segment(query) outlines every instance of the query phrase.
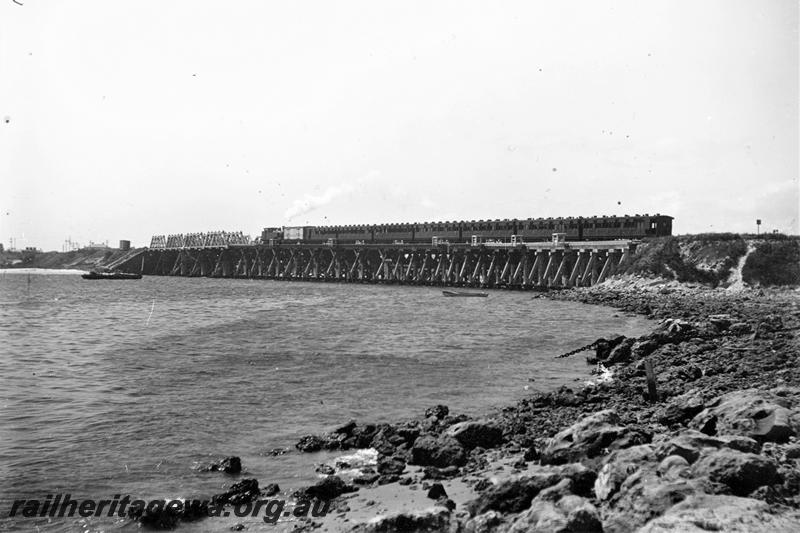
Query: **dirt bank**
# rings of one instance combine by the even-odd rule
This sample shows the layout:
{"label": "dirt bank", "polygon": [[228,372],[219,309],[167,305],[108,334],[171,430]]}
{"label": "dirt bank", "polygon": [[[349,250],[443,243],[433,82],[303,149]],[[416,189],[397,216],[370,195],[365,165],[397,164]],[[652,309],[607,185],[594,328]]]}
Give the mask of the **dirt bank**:
{"label": "dirt bank", "polygon": [[31,268],[54,269],[72,269],[89,271],[108,265],[132,252],[115,249],[82,249],[68,252],[0,252],[0,268]]}

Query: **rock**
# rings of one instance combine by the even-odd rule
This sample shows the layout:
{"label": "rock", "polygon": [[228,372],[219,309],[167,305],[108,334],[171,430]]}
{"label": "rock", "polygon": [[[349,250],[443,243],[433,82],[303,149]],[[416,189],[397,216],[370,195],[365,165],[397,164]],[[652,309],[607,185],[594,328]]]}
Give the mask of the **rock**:
{"label": "rock", "polygon": [[489,511],[487,512],[471,518],[464,523],[464,533],[492,533],[499,530],[499,526],[503,523],[503,517],[500,513],[493,511]]}
{"label": "rock", "polygon": [[618,491],[623,482],[646,462],[653,462],[656,458],[656,453],[651,445],[641,445],[615,451],[606,457],[594,483],[594,491],[599,501],[607,500]]}
{"label": "rock", "polygon": [[744,335],[752,333],[752,327],[747,323],[742,322],[738,322],[733,324],[728,328],[729,332],[735,335]]}
{"label": "rock", "polygon": [[653,518],[661,515],[672,506],[695,494],[706,492],[706,483],[701,480],[687,479],[665,479],[658,476],[655,463],[647,463],[627,477],[618,490],[608,501],[604,512],[603,529],[606,533],[620,533],[634,531]]}
{"label": "rock", "polygon": [[785,455],[786,459],[796,459],[800,458],[800,444],[793,444],[795,445],[788,446],[785,451]]}
{"label": "rock", "polygon": [[381,475],[377,473],[363,473],[353,479],[353,483],[359,485],[370,485],[378,481]]}
{"label": "rock", "polygon": [[229,474],[236,474],[241,473],[242,467],[240,458],[236,456],[231,456],[220,460],[215,463],[210,464],[203,468],[204,471],[222,471]]}
{"label": "rock", "polygon": [[246,479],[234,484],[224,493],[216,495],[212,497],[212,503],[219,504],[228,504],[235,505],[255,501],[260,495],[260,491],[257,479]]}
{"label": "rock", "polygon": [[589,533],[602,533],[603,530],[598,511],[595,507],[584,498],[572,495],[562,497],[556,501],[543,500],[537,497],[532,503],[530,509],[519,515],[510,526],[507,533],[570,533],[574,532]]}
{"label": "rock", "polygon": [[295,446],[299,451],[304,452],[314,452],[322,450],[325,441],[319,437],[314,435],[307,435],[300,438],[298,442]]}
{"label": "rock", "polygon": [[379,429],[375,424],[366,424],[362,426],[357,426],[350,431],[350,436],[342,442],[346,443],[348,447],[362,449],[371,447],[372,441]]}
{"label": "rock", "polygon": [[440,404],[433,407],[429,408],[425,410],[424,415],[426,418],[431,417],[440,420],[444,419],[449,413],[449,407]]}
{"label": "rock", "polygon": [[321,464],[320,464],[315,468],[315,472],[325,475],[332,475],[335,473],[335,469],[329,465]]}
{"label": "rock", "polygon": [[370,447],[378,451],[380,455],[392,456],[395,453],[398,441],[394,437],[398,437],[391,426],[383,426],[374,435],[370,443]]}
{"label": "rock", "polygon": [[748,533],[758,531],[768,531],[779,532],[800,531],[800,517],[797,512],[773,514],[765,502],[749,498],[721,495],[698,494],[690,496],[683,501],[671,507],[661,516],[655,518],[639,529],[637,533],[673,533],[677,532],[696,533],[706,533],[710,531],[720,531],[736,533]]}
{"label": "rock", "polygon": [[406,465],[405,461],[403,459],[396,457],[384,457],[382,456],[378,458],[377,467],[377,473],[384,475],[397,475],[402,474],[405,469]]}
{"label": "rock", "polygon": [[610,355],[613,349],[621,343],[627,338],[623,336],[618,336],[611,339],[599,339],[595,341],[595,358],[599,361],[605,361]]}
{"label": "rock", "polygon": [[446,491],[441,483],[434,483],[431,487],[426,496],[431,499],[437,500],[441,498],[448,498]]}
{"label": "rock", "polygon": [[447,531],[450,526],[450,510],[440,507],[435,507],[426,511],[415,513],[402,513],[376,517],[365,524],[358,524],[351,531],[358,533],[372,533],[415,532],[419,533]]}
{"label": "rock", "polygon": [[703,372],[701,368],[692,364],[688,364],[684,366],[677,369],[676,374],[677,378],[681,380],[690,382],[698,379],[703,376]]}
{"label": "rock", "polygon": [[697,390],[692,390],[670,399],[665,406],[660,409],[657,418],[660,423],[666,425],[681,424],[691,419],[698,414],[704,409],[704,399],[702,393]]}
{"label": "rock", "polygon": [[141,525],[151,529],[164,530],[171,530],[176,528],[183,515],[183,511],[171,506],[167,507],[157,507],[142,508],[136,507],[128,509],[128,517],[133,520],[138,521]]}
{"label": "rock", "polygon": [[428,466],[423,468],[423,479],[430,479],[434,480],[449,479],[457,476],[460,472],[459,467],[453,466],[443,468],[439,468],[431,466]]}
{"label": "rock", "polygon": [[635,342],[631,348],[631,355],[633,359],[641,359],[648,356],[659,348],[660,344],[658,341],[651,339],[648,339]]}
{"label": "rock", "polygon": [[606,360],[603,362],[607,365],[609,365],[627,362],[631,360],[632,348],[636,341],[630,338],[626,338],[612,349]]}
{"label": "rock", "polygon": [[773,461],[759,455],[727,449],[720,449],[702,457],[692,466],[692,475],[696,477],[706,477],[712,481],[724,484],[736,495],[741,496],[749,494],[759,487],[781,482],[776,465]]}
{"label": "rock", "polygon": [[262,455],[273,456],[278,456],[283,455],[291,451],[287,448],[274,448],[262,453]]}
{"label": "rock", "polygon": [[314,485],[303,490],[299,491],[299,496],[303,496],[308,499],[330,500],[343,494],[356,491],[355,487],[348,485],[338,476],[331,476],[321,480]]}
{"label": "rock", "polygon": [[467,460],[467,455],[465,450],[456,440],[451,437],[444,436],[439,438],[429,435],[425,435],[416,440],[411,450],[411,463],[422,466],[433,466],[442,468],[450,466],[461,466],[465,464]]}
{"label": "rock", "polygon": [[709,323],[710,323],[720,331],[725,331],[730,327],[732,323],[732,319],[730,315],[726,314],[719,314],[715,315],[710,315],[708,318]]}
{"label": "rock", "polygon": [[746,437],[736,436],[730,436],[712,437],[695,430],[686,430],[675,436],[665,437],[654,443],[656,454],[660,460],[671,455],[677,455],[683,457],[688,463],[692,464],[700,457],[704,450],[726,448],[752,453],[758,453],[760,445],[754,440]]}
{"label": "rock", "polygon": [[400,481],[400,476],[397,474],[385,474],[380,476],[377,481],[378,485],[384,485]]}
{"label": "rock", "polygon": [[343,434],[349,436],[351,435],[353,431],[357,426],[356,420],[351,420],[344,424],[335,428],[331,433],[339,434]]}
{"label": "rock", "polygon": [[274,495],[280,492],[280,488],[278,484],[272,483],[266,486],[262,491],[263,495],[269,497]]}
{"label": "rock", "polygon": [[541,455],[538,449],[534,446],[529,446],[526,450],[523,457],[524,461],[532,461],[539,460]]}
{"label": "rock", "polygon": [[557,433],[548,443],[541,455],[541,464],[562,464],[595,457],[601,454],[606,450],[611,450],[649,442],[650,436],[640,432],[633,428],[629,428],[619,425],[619,418],[614,410],[604,410],[583,418],[571,426]]}
{"label": "rock", "polygon": [[469,421],[455,424],[447,429],[446,434],[460,443],[465,449],[470,450],[474,448],[479,447],[490,449],[502,443],[503,439],[503,429],[494,423],[487,421]]}
{"label": "rock", "polygon": [[708,403],[706,408],[691,420],[690,426],[708,435],[727,434],[745,435],[761,441],[784,442],[797,433],[791,418],[791,412],[777,402],[777,398],[768,393],[754,389],[746,389],[725,394]]}
{"label": "rock", "polygon": [[509,479],[487,488],[483,492],[477,499],[467,503],[467,509],[472,517],[492,510],[504,513],[518,513],[530,507],[532,499],[542,490],[559,482],[563,478],[557,473],[553,473],[528,476],[520,476]]}
{"label": "rock", "polygon": [[683,475],[689,468],[689,462],[684,458],[677,455],[670,455],[663,459],[659,464],[657,470],[658,473],[661,477],[674,480]]}

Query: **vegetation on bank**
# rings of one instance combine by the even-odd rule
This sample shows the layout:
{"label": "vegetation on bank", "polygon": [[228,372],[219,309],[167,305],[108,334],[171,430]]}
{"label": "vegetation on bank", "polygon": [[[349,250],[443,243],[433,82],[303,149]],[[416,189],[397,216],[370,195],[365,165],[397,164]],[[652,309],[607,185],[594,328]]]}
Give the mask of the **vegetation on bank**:
{"label": "vegetation on bank", "polygon": [[637,249],[637,253],[621,265],[618,274],[630,274],[661,277],[682,282],[695,282],[715,287],[724,286],[732,282],[734,273],[743,257],[747,258],[741,273],[741,280],[749,285],[770,286],[800,285],[800,238],[778,234],[769,234],[761,236],[726,233],[705,233],[703,234],[674,236],[644,240]]}
{"label": "vegetation on bank", "polygon": [[800,285],[800,241],[795,239],[791,240],[768,241],[757,244],[754,250],[748,257],[742,269],[742,277],[746,282],[763,286],[790,285]]}

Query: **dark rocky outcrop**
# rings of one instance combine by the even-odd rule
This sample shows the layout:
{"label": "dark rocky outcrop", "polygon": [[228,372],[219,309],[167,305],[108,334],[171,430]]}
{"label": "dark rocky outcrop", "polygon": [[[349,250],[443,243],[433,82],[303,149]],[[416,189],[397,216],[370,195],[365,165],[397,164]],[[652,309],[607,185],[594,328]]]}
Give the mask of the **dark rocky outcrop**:
{"label": "dark rocky outcrop", "polygon": [[479,447],[488,449],[493,448],[502,443],[503,439],[503,431],[501,427],[492,422],[484,420],[478,421],[468,421],[457,423],[449,427],[446,431],[446,435],[453,438],[466,449],[469,450]]}
{"label": "dark rocky outcrop", "polygon": [[235,505],[255,501],[260,495],[259,482],[255,479],[245,479],[233,485],[225,492],[212,497],[212,503],[220,505],[230,504]]}
{"label": "dark rocky outcrop", "polygon": [[240,474],[242,470],[241,458],[234,456],[230,456],[199,468],[204,471],[221,471],[230,474]]}
{"label": "dark rocky outcrop", "polygon": [[315,484],[302,490],[296,492],[295,496],[301,499],[310,499],[329,500],[337,497],[343,494],[356,491],[358,488],[348,484],[338,476],[330,476],[321,480]]}

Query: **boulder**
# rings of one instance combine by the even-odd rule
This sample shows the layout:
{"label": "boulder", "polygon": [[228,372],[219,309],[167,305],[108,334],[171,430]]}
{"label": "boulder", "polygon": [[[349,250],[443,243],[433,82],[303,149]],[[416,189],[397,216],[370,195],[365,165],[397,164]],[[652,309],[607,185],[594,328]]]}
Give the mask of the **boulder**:
{"label": "boulder", "polygon": [[405,461],[403,459],[396,457],[388,457],[380,456],[377,462],[377,473],[384,475],[397,475],[402,474],[405,469],[406,465]]}
{"label": "boulder", "polygon": [[495,511],[490,511],[471,518],[464,522],[463,533],[493,533],[499,530],[499,526],[503,525],[503,515]]}
{"label": "boulder", "polygon": [[683,501],[671,507],[661,516],[655,518],[639,529],[637,533],[674,533],[678,531],[688,533],[706,533],[710,531],[722,531],[734,533],[748,533],[756,531],[768,531],[779,532],[800,531],[800,515],[797,511],[772,514],[765,502],[753,499],[724,495],[697,494],[688,497]]}
{"label": "boulder", "polygon": [[236,456],[231,456],[205,466],[201,470],[208,471],[222,471],[229,474],[236,474],[241,473],[242,467],[240,458]]}
{"label": "boulder", "polygon": [[697,477],[705,477],[715,482],[723,484],[734,494],[740,496],[747,495],[761,486],[775,484],[781,481],[775,462],[760,455],[728,449],[719,449],[702,457],[692,466],[692,476]]}
{"label": "boulder", "polygon": [[691,464],[698,460],[705,450],[727,448],[750,453],[758,453],[760,446],[755,440],[737,435],[731,435],[716,437],[707,435],[695,430],[686,430],[677,435],[665,437],[654,443],[656,454],[660,460],[671,455],[677,455],[682,457]]}
{"label": "boulder", "polygon": [[480,496],[466,505],[471,516],[479,515],[491,510],[506,513],[516,513],[528,508],[533,497],[537,496],[540,492],[563,481],[569,481],[568,487],[573,494],[589,496],[596,477],[595,473],[584,466],[576,463],[557,467],[551,466],[534,467],[532,473],[512,477],[494,485],[489,482],[483,483],[479,489],[476,485],[475,491],[483,490]]}
{"label": "boulder", "polygon": [[219,494],[212,496],[212,503],[221,505],[228,504],[235,505],[255,501],[260,495],[260,491],[257,479],[246,479],[234,484],[224,493]]}
{"label": "boulder", "polygon": [[651,445],[640,445],[615,451],[606,457],[594,483],[594,490],[597,498],[601,501],[607,500],[618,491],[623,482],[632,474],[641,468],[644,463],[656,461],[656,453]]}
{"label": "boulder", "polygon": [[449,408],[445,405],[440,404],[433,407],[429,408],[425,410],[424,415],[427,418],[432,417],[438,420],[444,419],[449,413]]}
{"label": "boulder", "polygon": [[507,533],[523,533],[527,532],[540,533],[570,533],[574,532],[591,533],[602,533],[603,529],[598,511],[587,499],[574,495],[566,495],[554,501],[537,497],[532,503],[530,509],[519,515],[510,526]]}
{"label": "boulder", "polygon": [[430,435],[425,435],[416,440],[411,450],[411,463],[416,465],[425,466],[433,466],[443,468],[451,466],[463,466],[467,460],[467,453],[457,440],[448,436],[437,437]]}
{"label": "boulder", "polygon": [[672,398],[661,408],[656,416],[659,423],[666,425],[682,424],[691,419],[701,412],[704,408],[704,399],[702,393],[695,389]]}
{"label": "boulder", "polygon": [[633,359],[641,359],[649,355],[658,349],[661,344],[657,340],[651,339],[646,339],[635,342],[631,348],[631,355]]}
{"label": "boulder", "polygon": [[322,450],[325,443],[323,439],[318,436],[314,435],[307,435],[300,438],[300,440],[294,445],[298,450],[302,452],[314,452]]}
{"label": "boulder", "polygon": [[447,494],[442,484],[440,483],[434,483],[429,490],[427,494],[427,497],[434,500],[438,500],[441,498],[448,498]]}
{"label": "boulder", "polygon": [[595,348],[595,358],[599,361],[605,361],[610,355],[613,349],[617,347],[621,343],[626,340],[626,336],[617,336],[611,339],[597,339],[594,344]]}
{"label": "boulder", "polygon": [[627,477],[616,493],[612,495],[604,512],[603,529],[606,533],[625,533],[636,530],[650,520],[663,514],[667,509],[693,495],[706,492],[706,481],[690,479],[664,479],[657,474],[657,465],[648,463]]}
{"label": "boulder", "polygon": [[470,421],[458,423],[448,428],[446,434],[460,443],[465,449],[470,450],[477,447],[487,448],[492,448],[502,443],[503,439],[503,432],[501,427],[492,422],[483,420],[481,421]]}
{"label": "boulder", "polygon": [[689,426],[709,435],[726,434],[735,434],[748,436],[760,441],[785,442],[798,433],[791,417],[792,412],[777,402],[781,400],[769,393],[753,389],[746,389],[725,394],[708,403],[705,409],[692,419]]}
{"label": "boulder", "polygon": [[338,476],[330,476],[321,480],[314,485],[297,492],[296,495],[301,498],[310,499],[329,500],[339,496],[344,493],[355,492],[356,488],[347,484]]}
{"label": "boulder", "polygon": [[635,339],[630,338],[626,338],[612,349],[604,363],[609,365],[627,362],[631,361],[632,352],[632,348],[636,342]]}
{"label": "boulder", "polygon": [[450,526],[450,510],[442,507],[435,507],[424,511],[413,513],[402,513],[378,516],[366,523],[357,525],[350,530],[355,533],[391,533],[400,531],[421,533],[447,531]]}
{"label": "boulder", "polygon": [[503,513],[518,513],[530,507],[532,499],[542,490],[559,482],[563,478],[557,473],[553,473],[528,476],[520,476],[509,479],[485,489],[479,497],[466,505],[471,516],[479,515],[493,510]]}
{"label": "boulder", "polygon": [[541,464],[562,464],[596,457],[605,452],[638,444],[650,442],[650,436],[632,428],[624,427],[619,424],[619,418],[614,410],[603,410],[583,418],[571,426],[556,434],[553,438],[549,440],[541,455]]}
{"label": "boulder", "polygon": [[687,472],[688,472],[690,466],[688,461],[683,457],[676,455],[671,455],[664,458],[659,464],[657,468],[658,475],[667,479],[676,480]]}

